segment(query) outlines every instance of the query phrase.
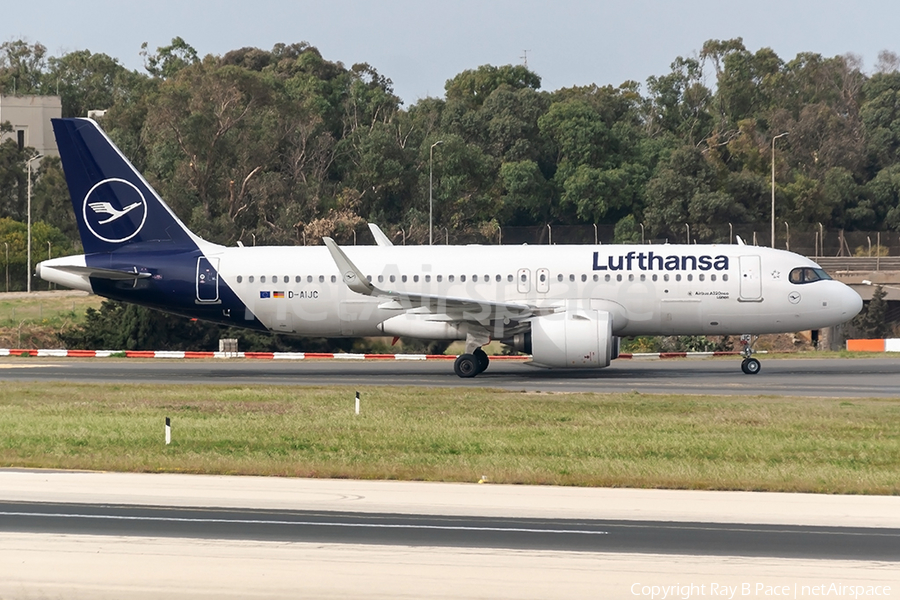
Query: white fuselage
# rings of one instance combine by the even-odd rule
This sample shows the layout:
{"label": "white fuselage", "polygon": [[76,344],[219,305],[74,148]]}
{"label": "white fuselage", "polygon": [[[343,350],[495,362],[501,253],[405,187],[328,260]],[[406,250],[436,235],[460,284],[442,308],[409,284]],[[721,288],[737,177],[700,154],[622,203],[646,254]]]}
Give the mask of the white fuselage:
{"label": "white fuselage", "polygon": [[[787,277],[793,268],[817,266],[810,260],[790,252],[743,245],[471,246],[344,247],[346,254],[374,284],[385,290],[499,302],[518,302],[542,306],[571,306],[572,300],[583,307],[610,312],[613,318],[613,333],[618,336],[686,334],[725,334],[789,332],[826,327],[844,322],[859,312],[861,301],[857,293],[841,283],[829,280],[794,285]],[[366,336],[383,334],[379,324],[399,314],[399,307],[384,307],[384,301],[352,292],[341,280],[338,270],[325,247],[276,247],[228,248],[216,246],[203,249],[206,256],[217,263],[219,276],[241,299],[250,311],[271,331],[318,336]]]}

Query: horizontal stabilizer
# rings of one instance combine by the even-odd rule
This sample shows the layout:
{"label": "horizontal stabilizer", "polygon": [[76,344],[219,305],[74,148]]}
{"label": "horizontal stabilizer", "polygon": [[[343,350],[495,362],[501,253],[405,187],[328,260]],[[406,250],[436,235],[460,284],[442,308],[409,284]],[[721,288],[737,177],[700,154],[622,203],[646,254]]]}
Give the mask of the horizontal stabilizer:
{"label": "horizontal stabilizer", "polygon": [[150,273],[144,272],[124,271],[86,266],[64,265],[52,265],[53,269],[81,276],[90,277],[101,279],[127,281],[147,278],[152,277]]}

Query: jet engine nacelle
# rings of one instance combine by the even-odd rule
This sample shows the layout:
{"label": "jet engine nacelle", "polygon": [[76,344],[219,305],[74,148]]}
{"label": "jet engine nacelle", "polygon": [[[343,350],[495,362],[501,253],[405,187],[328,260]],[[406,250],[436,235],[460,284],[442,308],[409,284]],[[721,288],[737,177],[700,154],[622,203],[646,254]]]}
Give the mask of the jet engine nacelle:
{"label": "jet engine nacelle", "polygon": [[607,367],[618,354],[617,338],[612,334],[612,318],[609,312],[577,308],[571,308],[562,313],[536,318],[531,321],[531,351],[534,365],[539,366],[561,368],[598,368]]}
{"label": "jet engine nacelle", "polygon": [[377,326],[384,334],[395,336],[405,336],[425,339],[444,340],[453,340],[466,339],[468,328],[468,323],[440,321],[427,314],[404,313],[388,319],[384,321]]}

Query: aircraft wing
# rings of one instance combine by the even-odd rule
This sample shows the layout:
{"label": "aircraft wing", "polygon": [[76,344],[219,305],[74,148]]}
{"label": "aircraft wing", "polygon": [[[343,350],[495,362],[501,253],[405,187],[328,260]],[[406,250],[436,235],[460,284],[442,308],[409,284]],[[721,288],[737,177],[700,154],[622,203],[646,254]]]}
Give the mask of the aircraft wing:
{"label": "aircraft wing", "polygon": [[351,261],[333,239],[326,236],[323,240],[330,252],[341,274],[342,280],[351,290],[360,294],[385,299],[380,308],[431,313],[446,318],[476,322],[483,325],[488,325],[497,321],[507,323],[556,312],[556,307],[539,307],[523,303],[509,302],[496,302],[471,298],[406,293],[381,289],[371,283]]}

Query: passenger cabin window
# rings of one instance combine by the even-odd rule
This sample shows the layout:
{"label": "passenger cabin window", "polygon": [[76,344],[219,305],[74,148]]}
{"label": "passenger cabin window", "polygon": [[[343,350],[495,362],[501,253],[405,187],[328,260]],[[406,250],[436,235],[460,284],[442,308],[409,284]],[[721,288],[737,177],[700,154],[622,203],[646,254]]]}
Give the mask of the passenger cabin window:
{"label": "passenger cabin window", "polygon": [[796,284],[802,284],[809,283],[821,280],[828,280],[832,279],[825,271],[819,268],[805,267],[800,268],[796,268],[791,271],[789,277],[790,282]]}

